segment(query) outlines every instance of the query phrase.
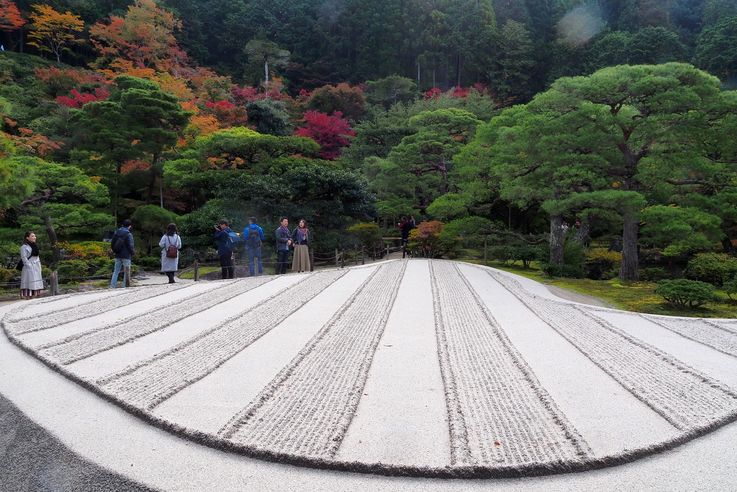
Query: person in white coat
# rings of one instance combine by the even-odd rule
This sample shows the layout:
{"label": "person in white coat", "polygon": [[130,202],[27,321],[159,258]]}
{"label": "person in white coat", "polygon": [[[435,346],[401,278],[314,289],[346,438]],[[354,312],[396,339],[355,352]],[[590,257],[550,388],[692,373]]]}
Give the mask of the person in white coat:
{"label": "person in white coat", "polygon": [[40,296],[43,289],[42,271],[38,247],[36,243],[36,236],[34,232],[30,231],[25,233],[24,240],[20,250],[21,261],[23,265],[21,275],[20,295],[22,299],[27,299]]}
{"label": "person in white coat", "polygon": [[174,223],[170,223],[167,227],[166,233],[162,237],[159,243],[161,250],[161,271],[165,273],[169,279],[169,283],[175,283],[174,277],[177,270],[178,270],[179,252],[182,246],[181,238],[178,234],[177,228]]}

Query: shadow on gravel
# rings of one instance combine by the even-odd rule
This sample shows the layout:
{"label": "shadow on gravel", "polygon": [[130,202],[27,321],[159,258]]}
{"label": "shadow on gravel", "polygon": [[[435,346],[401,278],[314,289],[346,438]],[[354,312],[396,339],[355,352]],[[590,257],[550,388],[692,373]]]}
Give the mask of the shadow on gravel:
{"label": "shadow on gravel", "polygon": [[63,491],[86,492],[111,491],[140,492],[153,490],[83,459],[65,447],[62,443],[24,415],[8,400],[0,395],[0,490],[8,492],[45,491]]}

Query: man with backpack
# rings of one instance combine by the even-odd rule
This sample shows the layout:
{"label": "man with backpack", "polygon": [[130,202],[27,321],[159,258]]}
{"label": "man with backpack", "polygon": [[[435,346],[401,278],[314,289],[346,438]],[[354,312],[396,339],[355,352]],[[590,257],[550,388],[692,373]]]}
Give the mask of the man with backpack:
{"label": "man with backpack", "polygon": [[256,217],[249,217],[249,225],[243,230],[243,237],[245,241],[246,251],[248,255],[249,269],[249,276],[255,276],[255,267],[254,262],[255,258],[258,258],[258,273],[259,275],[263,274],[262,254],[261,251],[262,243],[264,239],[264,233],[262,228],[256,224]]}
{"label": "man with backpack", "polygon": [[216,230],[214,237],[217,247],[218,254],[220,261],[221,270],[223,279],[230,279],[234,278],[234,263],[233,256],[238,238],[237,234],[231,230],[227,221],[223,219],[219,221],[217,225],[214,226]]}
{"label": "man with backpack", "polygon": [[120,272],[122,267],[124,274],[124,280],[123,287],[128,287],[130,284],[131,260],[134,250],[134,240],[131,232],[132,224],[131,220],[125,219],[122,223],[120,228],[114,234],[111,241],[111,248],[114,254],[115,258],[114,270],[112,275],[110,287],[116,289]]}

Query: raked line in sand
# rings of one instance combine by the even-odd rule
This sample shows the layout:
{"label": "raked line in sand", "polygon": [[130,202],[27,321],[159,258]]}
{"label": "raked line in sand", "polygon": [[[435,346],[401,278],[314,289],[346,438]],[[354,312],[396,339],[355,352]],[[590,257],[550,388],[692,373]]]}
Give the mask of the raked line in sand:
{"label": "raked line in sand", "polygon": [[[346,274],[345,270],[331,270],[297,277],[287,288],[275,283],[270,293],[258,296],[260,285],[246,285],[251,279],[213,286],[199,285],[169,297],[160,294],[149,296],[132,311],[138,319],[111,326],[96,303],[80,295],[81,307],[99,325],[91,330],[81,319],[37,332],[15,333],[16,324],[57,313],[71,317],[74,295],[52,305],[52,311],[40,312],[35,302],[3,319],[3,328],[12,341],[59,372],[153,424],[207,445],[270,460],[320,468],[384,474],[432,477],[513,477],[588,470],[623,463],[668,449],[737,419],[737,392],[578,305],[537,296],[506,275],[479,267],[487,286],[513,294],[525,316],[504,313],[504,323],[497,322],[481,277],[446,261],[411,260],[425,269],[426,288],[401,292],[407,263],[396,261],[369,267],[368,279],[353,283],[337,305],[324,304],[325,314],[289,356],[261,384],[267,383],[259,394],[251,390],[239,406],[236,397],[227,403],[231,413],[209,432],[176,420],[176,413],[157,413],[159,405],[183,390],[224,377],[249,377],[241,373],[227,372],[244,365],[227,363],[249,353],[246,349],[284,323],[311,322],[300,315],[326,289]],[[396,298],[412,303],[413,296],[424,296],[422,303],[433,311],[419,317],[436,338],[422,370],[443,375],[420,377],[424,384],[434,380],[439,398],[433,398],[433,420],[424,424],[439,430],[446,414],[449,438],[436,441],[444,450],[425,454],[435,458],[380,461],[342,447],[355,444],[350,429],[367,387],[382,388],[369,380],[376,376],[372,364],[398,307]],[[626,440],[596,457],[586,444],[590,423],[579,429],[574,418],[562,411],[532,368],[555,367],[525,360],[525,355],[537,359],[528,342],[521,351],[507,334],[515,331],[515,322],[539,317],[547,335],[575,348],[579,365],[622,387],[630,401],[642,400],[641,410],[674,430],[632,443]],[[75,372],[74,360],[89,361],[124,351],[131,365],[91,380]],[[191,316],[212,322],[198,330],[193,327],[166,347],[164,335]],[[156,338],[161,351],[136,358],[127,348],[149,338]],[[142,294],[124,291],[99,296],[99,306],[124,306],[116,296],[145,299]],[[392,402],[385,395],[373,393],[373,404],[389,419]],[[217,310],[226,297],[235,315],[212,317],[203,313]],[[259,300],[239,308],[237,295],[255,291]],[[614,413],[597,433],[617,425]],[[726,334],[734,325],[729,321],[716,321]],[[397,456],[396,450],[387,450],[383,456]],[[368,429],[360,428],[354,436],[365,435]],[[566,394],[566,408],[571,409],[571,397]],[[383,422],[363,416],[362,422]],[[396,388],[386,393],[396,397]]]}

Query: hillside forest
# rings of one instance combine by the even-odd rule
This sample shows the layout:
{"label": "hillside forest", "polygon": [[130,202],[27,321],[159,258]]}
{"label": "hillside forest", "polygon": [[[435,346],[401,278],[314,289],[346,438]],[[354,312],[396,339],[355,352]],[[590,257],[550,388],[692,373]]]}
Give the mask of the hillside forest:
{"label": "hillside forest", "polygon": [[[212,224],[225,217],[240,229],[255,215],[266,231],[275,229],[280,216],[306,219],[314,233],[316,253],[340,248],[380,248],[382,237],[396,236],[399,218],[413,216],[418,225],[411,237],[417,255],[479,259],[482,253],[502,262],[534,263],[553,276],[660,280],[684,277],[727,289],[737,276],[737,0],[232,0],[0,0],[0,259],[16,256],[23,230],[37,229],[45,265],[71,280],[110,270],[104,238],[125,218],[133,219],[139,266],[156,268],[159,236],[168,222],[177,222],[191,257],[212,255]],[[8,281],[14,272],[0,267],[0,281]]]}

